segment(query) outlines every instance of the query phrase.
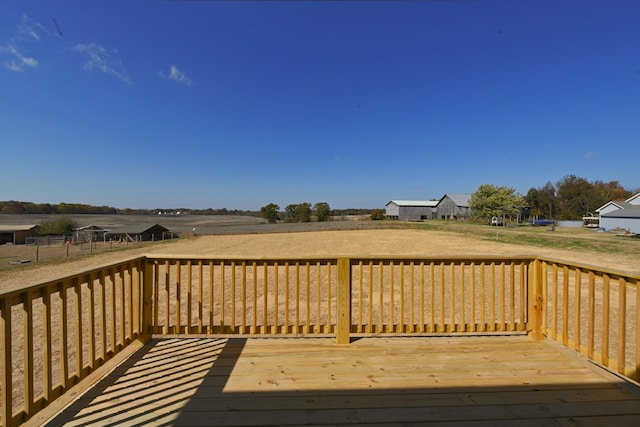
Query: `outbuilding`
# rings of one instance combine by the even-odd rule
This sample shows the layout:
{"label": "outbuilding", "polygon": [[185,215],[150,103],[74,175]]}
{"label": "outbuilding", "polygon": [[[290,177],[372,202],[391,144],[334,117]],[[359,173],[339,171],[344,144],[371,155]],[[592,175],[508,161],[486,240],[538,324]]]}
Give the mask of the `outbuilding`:
{"label": "outbuilding", "polygon": [[411,200],[391,200],[386,205],[386,218],[394,220],[417,221],[428,219],[433,219],[437,218],[436,211],[438,200],[419,201]]}
{"label": "outbuilding", "polygon": [[27,238],[35,236],[39,227],[38,225],[0,225],[0,244],[25,244],[27,239]]}
{"label": "outbuilding", "polygon": [[156,241],[173,238],[174,234],[170,230],[163,226],[158,224],[138,224],[136,225],[126,225],[110,230],[107,234],[107,238],[114,238],[123,241]]}
{"label": "outbuilding", "polygon": [[104,240],[107,232],[103,227],[97,226],[93,224],[81,227],[75,229],[75,237],[76,243],[93,241]]}
{"label": "outbuilding", "polygon": [[469,206],[469,203],[471,196],[470,194],[445,194],[437,203],[437,218],[442,219],[461,219],[471,217],[471,210]]}

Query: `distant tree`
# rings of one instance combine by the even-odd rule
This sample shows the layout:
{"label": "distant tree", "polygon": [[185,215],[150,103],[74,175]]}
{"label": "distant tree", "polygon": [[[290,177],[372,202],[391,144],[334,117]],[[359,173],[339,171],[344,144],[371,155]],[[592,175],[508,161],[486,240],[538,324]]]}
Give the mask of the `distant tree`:
{"label": "distant tree", "polygon": [[38,232],[41,235],[60,235],[69,234],[73,233],[74,229],[78,227],[77,223],[69,218],[67,217],[63,216],[59,218],[51,221],[45,220],[41,222]]}
{"label": "distant tree", "polygon": [[279,206],[273,203],[269,203],[268,205],[261,207],[261,211],[262,217],[266,219],[269,223],[276,223],[278,216]]}
{"label": "distant tree", "polygon": [[318,222],[323,222],[329,220],[331,217],[331,210],[329,204],[325,202],[317,202],[313,208],[313,212],[316,217]]}
{"label": "distant tree", "polygon": [[294,222],[295,220],[295,215],[298,204],[290,204],[285,207],[284,215],[285,219],[284,217],[285,222]]}
{"label": "distant tree", "polygon": [[25,210],[24,204],[22,202],[12,201],[2,202],[2,206],[0,209],[0,213],[7,214],[21,214],[26,213]]}
{"label": "distant tree", "polygon": [[596,209],[604,203],[599,203],[597,195],[593,184],[584,178],[578,177],[575,175],[568,175],[559,180],[556,186],[556,192],[558,208],[558,219],[565,220],[579,220],[589,212]]}
{"label": "distant tree", "polygon": [[296,222],[311,222],[311,215],[312,211],[311,208],[311,204],[307,202],[297,204],[295,209],[294,220]]}
{"label": "distant tree", "polygon": [[385,211],[381,209],[373,209],[372,214],[371,212],[370,219],[373,220],[383,220],[386,218]]}
{"label": "distant tree", "polygon": [[557,209],[556,206],[556,192],[555,188],[551,182],[547,182],[545,186],[541,188],[531,188],[525,197],[525,205],[531,208],[531,214],[540,217],[551,219],[555,218]]}
{"label": "distant tree", "polygon": [[503,186],[496,186],[489,184],[482,184],[470,197],[469,205],[476,219],[486,219],[495,216],[503,218],[517,216],[523,203],[523,197],[516,192],[514,188]]}
{"label": "distant tree", "polygon": [[597,205],[596,209],[610,201],[622,201],[627,199],[635,193],[625,189],[618,181],[611,181],[606,183],[601,181],[594,181],[593,184],[595,193],[594,200]]}

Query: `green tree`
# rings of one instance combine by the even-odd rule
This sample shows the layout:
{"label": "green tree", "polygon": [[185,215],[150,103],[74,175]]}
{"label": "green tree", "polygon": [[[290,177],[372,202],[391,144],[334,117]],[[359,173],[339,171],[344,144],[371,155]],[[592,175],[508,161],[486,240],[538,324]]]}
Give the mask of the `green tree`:
{"label": "green tree", "polygon": [[370,219],[373,220],[383,220],[386,218],[385,211],[381,209],[374,209],[371,214]]}
{"label": "green tree", "polygon": [[594,201],[598,206],[590,211],[592,214],[594,210],[610,201],[622,201],[627,199],[633,195],[631,191],[627,190],[617,181],[611,181],[606,183],[601,181],[594,181],[593,183],[595,194]]}
{"label": "green tree", "polygon": [[294,217],[294,222],[311,222],[311,203],[306,202],[296,205]]}
{"label": "green tree", "polygon": [[556,185],[557,193],[558,219],[565,220],[578,220],[588,213],[605,203],[599,203],[593,184],[584,178],[578,177],[575,175],[569,175],[562,178]]}
{"label": "green tree", "polygon": [[555,188],[551,182],[547,182],[545,186],[541,188],[531,188],[525,197],[525,204],[531,208],[531,215],[540,216],[550,219],[555,218],[557,210],[556,193]]}
{"label": "green tree", "polygon": [[329,204],[325,202],[319,202],[314,205],[313,210],[314,214],[317,218],[317,222],[323,222],[329,220],[331,217],[331,210]]}
{"label": "green tree", "polygon": [[262,217],[266,219],[269,223],[276,223],[278,216],[279,206],[273,203],[269,203],[268,205],[261,207],[261,211]]}
{"label": "green tree", "polygon": [[298,205],[296,204],[290,204],[285,207],[285,222],[295,222],[295,218],[296,210]]}
{"label": "green tree", "polygon": [[488,219],[494,216],[503,218],[508,217],[518,216],[523,203],[523,197],[511,187],[501,186],[496,187],[490,184],[483,184],[471,195],[469,206],[473,213],[474,218],[479,219]]}
{"label": "green tree", "polygon": [[64,216],[52,221],[45,220],[40,223],[40,227],[38,231],[39,235],[58,235],[71,234],[78,226],[76,222],[67,217]]}

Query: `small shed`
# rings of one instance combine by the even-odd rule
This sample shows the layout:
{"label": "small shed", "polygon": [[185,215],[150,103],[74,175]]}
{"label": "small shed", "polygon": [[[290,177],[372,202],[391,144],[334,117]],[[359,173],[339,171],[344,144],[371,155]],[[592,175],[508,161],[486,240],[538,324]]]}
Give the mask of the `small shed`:
{"label": "small shed", "polygon": [[111,230],[106,234],[107,238],[114,238],[123,241],[156,241],[173,238],[174,234],[167,228],[159,224],[138,224],[134,225],[125,225]]}
{"label": "small shed", "polygon": [[103,240],[106,236],[107,230],[101,227],[92,224],[86,226],[75,228],[75,236],[76,242],[85,242]]}
{"label": "small shed", "polygon": [[4,244],[8,243],[13,244],[25,244],[28,237],[32,237],[35,236],[39,227],[38,225],[0,225],[0,244]]}
{"label": "small shed", "polygon": [[436,209],[438,202],[437,200],[422,201],[402,200],[391,200],[386,205],[386,218],[394,220],[417,221],[436,218]]}

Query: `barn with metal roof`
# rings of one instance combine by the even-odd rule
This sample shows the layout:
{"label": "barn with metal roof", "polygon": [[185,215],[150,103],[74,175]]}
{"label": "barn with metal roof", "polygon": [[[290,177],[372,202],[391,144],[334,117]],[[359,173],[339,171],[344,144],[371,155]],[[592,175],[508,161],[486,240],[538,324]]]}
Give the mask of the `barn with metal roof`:
{"label": "barn with metal roof", "polygon": [[126,225],[110,230],[107,234],[107,238],[114,238],[123,241],[156,241],[173,238],[175,234],[165,227],[159,224],[138,224],[136,225]]}
{"label": "barn with metal roof", "polygon": [[470,194],[448,194],[437,200],[391,200],[386,205],[386,218],[394,220],[415,221],[434,219],[461,219],[471,217],[471,210],[469,207]]}
{"label": "barn with metal roof", "polygon": [[471,196],[470,194],[446,194],[438,201],[437,208],[437,218],[442,219],[461,219],[471,217],[471,210],[469,206],[469,203]]}
{"label": "barn with metal roof", "polygon": [[386,205],[386,215],[387,219],[410,221],[417,221],[427,219],[432,219],[436,218],[436,209],[438,202],[437,200],[419,201],[413,200],[391,200]]}
{"label": "barn with metal roof", "polygon": [[15,244],[25,244],[28,237],[32,237],[36,235],[37,230],[39,225],[0,225],[0,244],[4,244],[8,243]]}

